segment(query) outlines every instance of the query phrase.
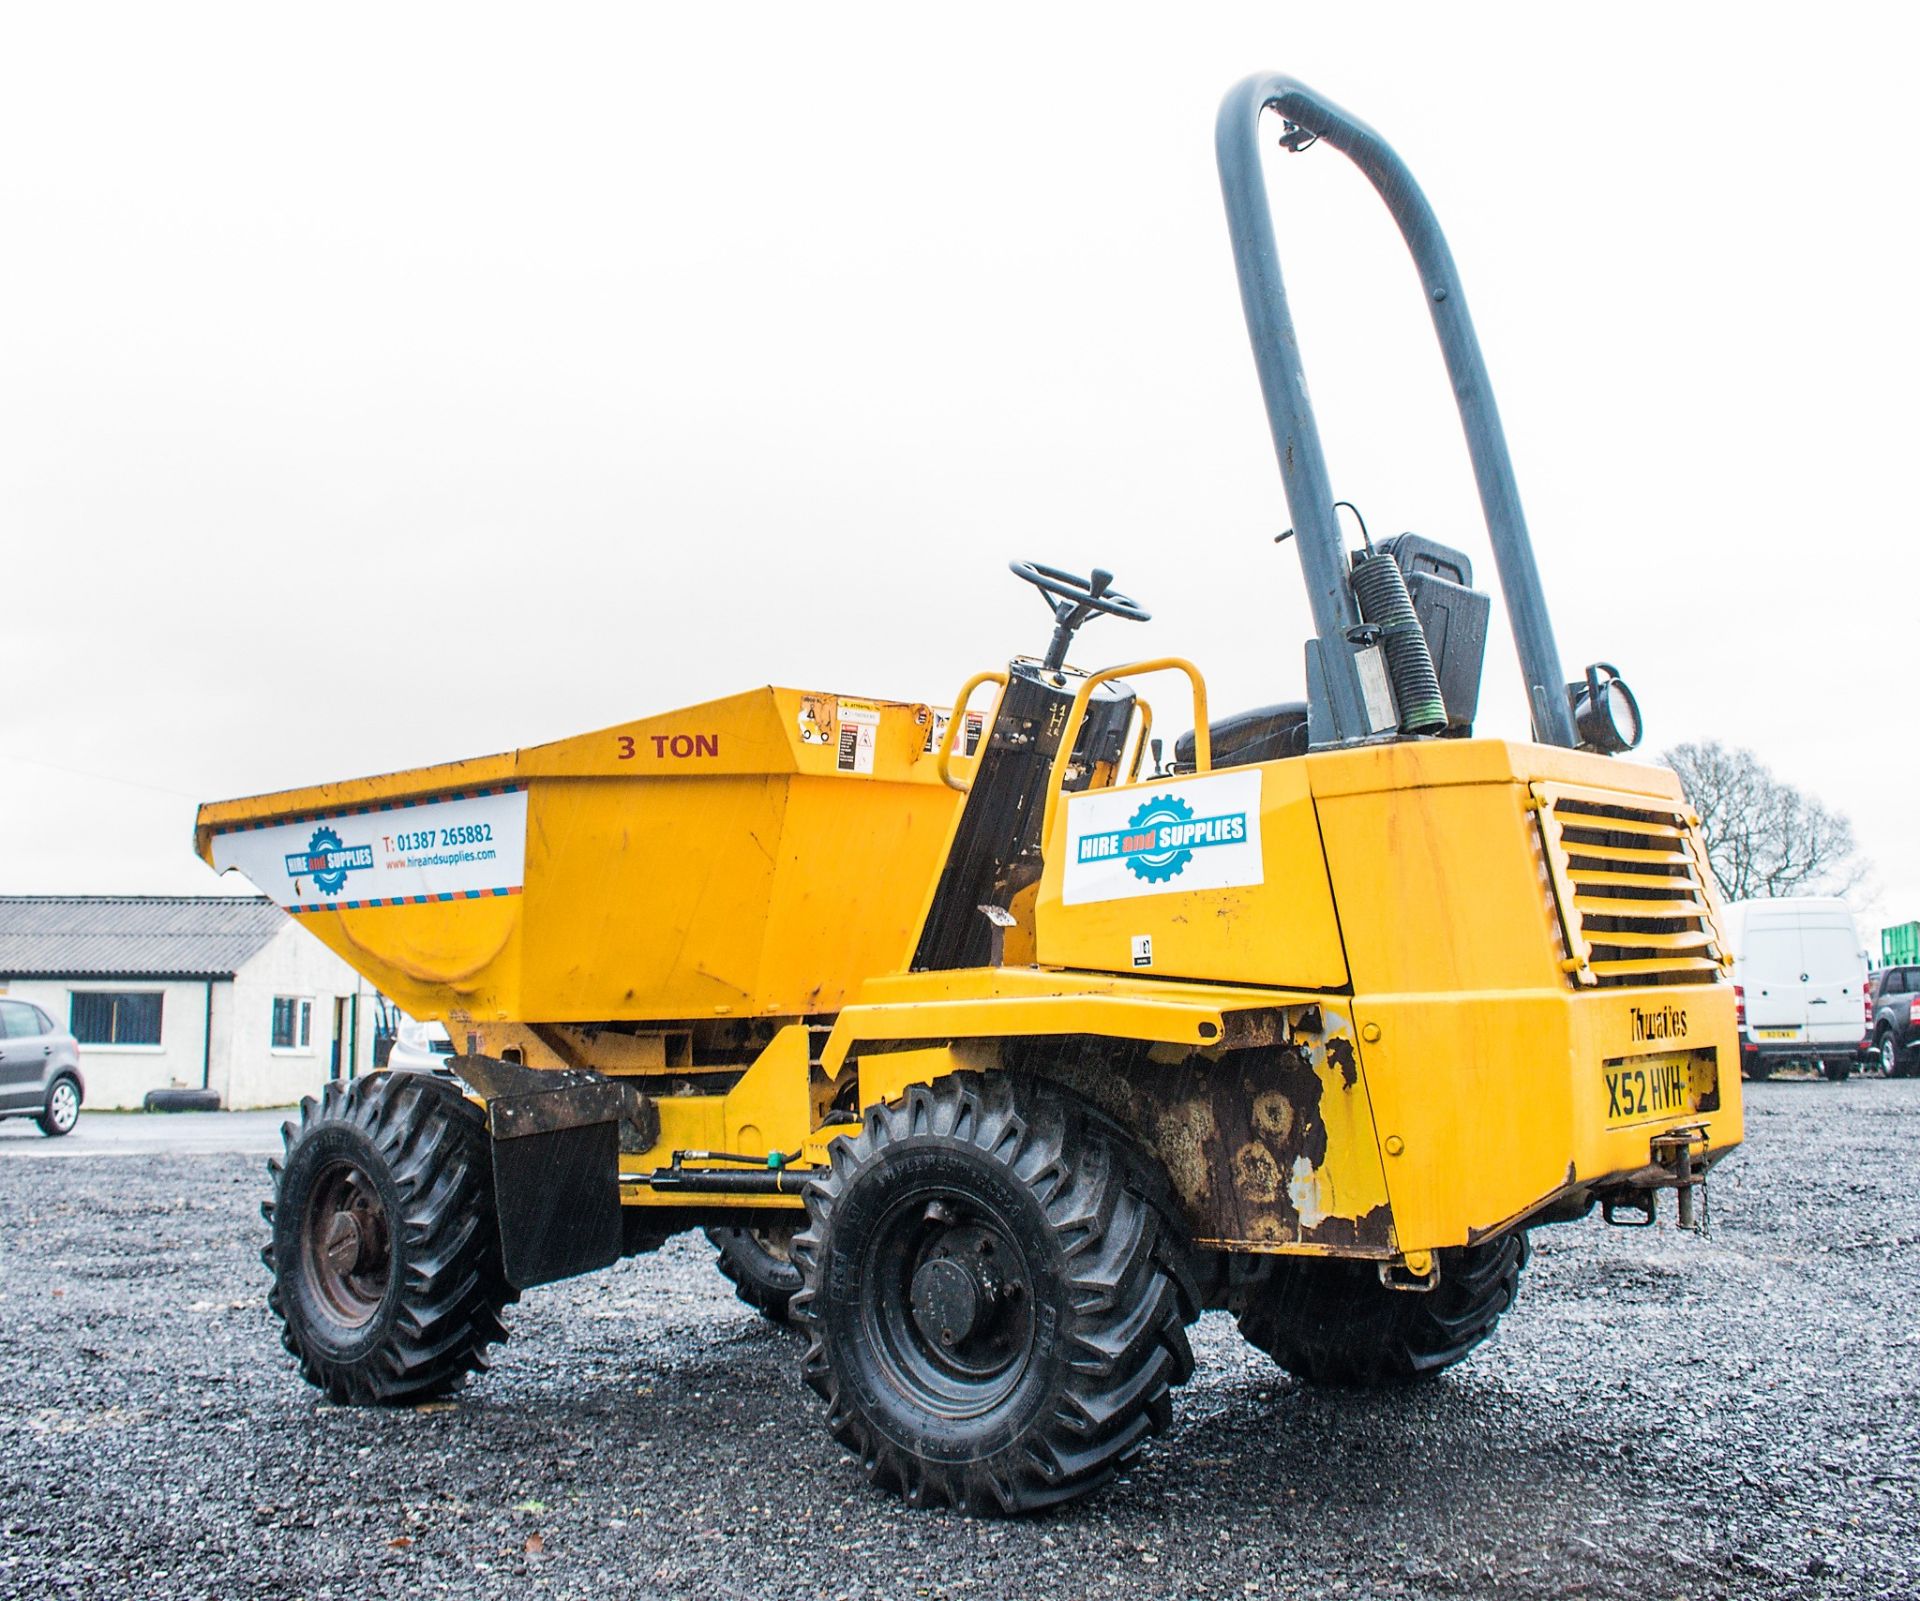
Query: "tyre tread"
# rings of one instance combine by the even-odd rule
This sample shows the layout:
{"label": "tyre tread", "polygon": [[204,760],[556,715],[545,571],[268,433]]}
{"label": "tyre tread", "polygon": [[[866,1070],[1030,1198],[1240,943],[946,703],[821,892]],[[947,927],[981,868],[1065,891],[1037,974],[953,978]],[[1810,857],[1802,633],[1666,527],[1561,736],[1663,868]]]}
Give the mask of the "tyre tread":
{"label": "tyre tread", "polygon": [[[1186,1331],[1200,1310],[1185,1233],[1165,1177],[1116,1124],[1082,1102],[1042,1082],[1000,1074],[960,1073],[866,1110],[859,1136],[834,1140],[827,1165],[808,1193],[808,1226],[793,1242],[804,1283],[791,1302],[794,1319],[809,1339],[802,1374],[825,1403],[829,1432],[858,1459],[872,1484],[897,1492],[911,1506],[948,1506],[967,1513],[1027,1514],[1083,1495],[1105,1484],[1172,1420],[1171,1389],[1191,1376],[1193,1359]],[[927,1135],[962,1141],[1026,1185],[1054,1232],[1071,1276],[1068,1327],[1060,1331],[1069,1349],[1057,1405],[1028,1425],[1022,1437],[975,1462],[953,1463],[917,1459],[871,1425],[844,1391],[814,1311],[835,1203],[866,1164],[888,1146]]]}
{"label": "tyre tread", "polygon": [[1428,1292],[1398,1291],[1382,1286],[1373,1262],[1288,1257],[1273,1260],[1265,1273],[1238,1288],[1230,1303],[1244,1336],[1296,1377],[1318,1385],[1365,1388],[1409,1382],[1436,1374],[1459,1362],[1494,1333],[1500,1318],[1512,1306],[1529,1249],[1525,1231],[1514,1231],[1482,1244],[1440,1251],[1441,1282]]}
{"label": "tyre tread", "polygon": [[790,1325],[790,1305],[799,1288],[798,1273],[778,1274],[771,1267],[776,1262],[746,1228],[715,1227],[705,1229],[706,1236],[718,1251],[716,1265],[721,1274],[733,1284],[737,1299],[777,1326]]}
{"label": "tyre tread", "polygon": [[392,1220],[401,1289],[385,1336],[370,1351],[349,1363],[329,1357],[291,1312],[272,1230],[260,1256],[274,1276],[268,1306],[281,1325],[281,1338],[304,1378],[340,1405],[411,1404],[447,1394],[487,1367],[486,1348],[508,1338],[498,1313],[518,1298],[504,1278],[485,1182],[485,1115],[450,1084],[423,1075],[379,1073],[346,1084],[330,1080],[318,1098],[303,1098],[297,1117],[282,1124],[283,1154],[268,1162],[274,1196],[261,1207],[270,1225],[278,1214],[289,1165],[300,1145],[329,1124],[348,1124],[366,1135],[383,1158],[402,1199],[402,1215]]}

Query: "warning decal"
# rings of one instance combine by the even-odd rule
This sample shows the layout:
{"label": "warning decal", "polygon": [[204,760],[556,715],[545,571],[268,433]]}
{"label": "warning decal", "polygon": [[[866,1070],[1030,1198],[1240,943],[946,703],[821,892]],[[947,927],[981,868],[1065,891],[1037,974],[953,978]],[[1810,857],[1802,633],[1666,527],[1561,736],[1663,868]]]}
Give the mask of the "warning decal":
{"label": "warning decal", "polygon": [[838,707],[839,721],[836,767],[838,771],[859,774],[872,774],[874,767],[874,756],[881,713],[878,706],[855,701],[841,700]]}

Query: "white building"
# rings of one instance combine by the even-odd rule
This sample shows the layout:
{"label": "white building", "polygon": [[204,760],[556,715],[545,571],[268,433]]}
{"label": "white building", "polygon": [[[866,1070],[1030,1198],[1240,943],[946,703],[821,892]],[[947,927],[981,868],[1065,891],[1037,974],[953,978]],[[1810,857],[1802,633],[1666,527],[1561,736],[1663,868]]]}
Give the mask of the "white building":
{"label": "white building", "polygon": [[228,1110],[287,1105],[317,1091],[328,1078],[368,1071],[373,1063],[376,995],[349,967],[265,897],[122,897],[0,896],[0,993],[33,1002],[77,1037],[89,1108],[139,1108],[150,1089],[211,1088]]}

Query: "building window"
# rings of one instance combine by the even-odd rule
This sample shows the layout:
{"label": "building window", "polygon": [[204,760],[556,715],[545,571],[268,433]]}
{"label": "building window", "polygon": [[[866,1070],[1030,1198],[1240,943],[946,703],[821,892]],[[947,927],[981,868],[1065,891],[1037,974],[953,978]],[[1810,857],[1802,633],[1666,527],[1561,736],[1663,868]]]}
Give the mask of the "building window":
{"label": "building window", "polygon": [[310,1048],[312,1001],[290,997],[276,997],[273,1002],[271,1046],[276,1049],[305,1049]]}
{"label": "building window", "polygon": [[161,1043],[162,998],[161,992],[76,992],[71,992],[70,1029],[79,1044],[157,1046]]}

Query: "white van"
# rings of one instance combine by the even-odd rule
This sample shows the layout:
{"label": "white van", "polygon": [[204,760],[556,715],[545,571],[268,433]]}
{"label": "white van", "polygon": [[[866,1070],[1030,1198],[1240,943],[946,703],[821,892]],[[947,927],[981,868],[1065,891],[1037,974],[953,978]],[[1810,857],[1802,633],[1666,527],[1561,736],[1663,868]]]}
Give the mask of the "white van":
{"label": "white van", "polygon": [[456,1052],[450,1034],[444,1023],[417,1021],[403,1012],[387,996],[376,996],[374,1068],[413,1071],[439,1071]]}
{"label": "white van", "polygon": [[437,1071],[443,1069],[456,1051],[446,1025],[436,1022],[419,1022],[401,1014],[386,1066],[395,1071]]}
{"label": "white van", "polygon": [[1728,908],[1728,932],[1735,959],[1734,974],[1741,1035],[1742,1076],[1762,1079],[1791,1061],[1820,1066],[1831,1080],[1845,1079],[1870,1047],[1866,1027],[1867,958],[1853,917],[1843,902],[1832,898],[1786,897],[1738,902]]}

